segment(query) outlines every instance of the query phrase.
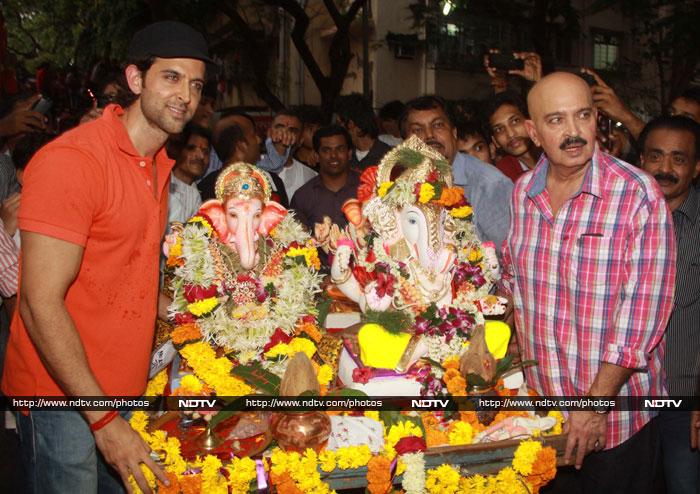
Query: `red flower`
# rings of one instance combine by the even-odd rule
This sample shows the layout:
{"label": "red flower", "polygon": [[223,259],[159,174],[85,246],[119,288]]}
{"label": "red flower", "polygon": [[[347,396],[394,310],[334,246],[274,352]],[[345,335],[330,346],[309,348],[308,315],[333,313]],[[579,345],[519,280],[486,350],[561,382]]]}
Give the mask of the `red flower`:
{"label": "red flower", "polygon": [[217,285],[211,285],[208,287],[204,287],[200,285],[184,285],[184,296],[188,303],[193,303],[197,301],[213,297],[217,295]]}
{"label": "red flower", "polygon": [[177,313],[174,318],[174,321],[177,326],[195,322],[196,320],[195,316],[188,312],[189,313]]}
{"label": "red flower", "polygon": [[284,331],[278,327],[270,338],[269,342],[264,346],[263,350],[263,354],[267,352],[276,345],[280,343],[289,343],[293,337],[284,332]]}
{"label": "red flower", "polygon": [[355,265],[353,268],[353,274],[356,279],[360,285],[364,288],[369,282],[376,279],[376,275],[374,271],[368,272],[363,266]]}
{"label": "red flower", "polygon": [[394,277],[390,274],[382,272],[377,274],[376,281],[376,293],[378,297],[382,298],[385,296],[393,296],[394,292]]}
{"label": "red flower", "polygon": [[369,263],[374,263],[376,260],[376,256],[373,250],[369,250],[369,251],[366,257],[366,262]]}
{"label": "red flower", "polygon": [[352,376],[353,382],[359,383],[366,384],[372,376],[372,372],[371,368],[365,367],[356,367],[353,371]]}
{"label": "red flower", "polygon": [[426,444],[423,438],[415,436],[409,436],[400,439],[394,447],[398,455],[410,453],[421,452],[426,450]]}

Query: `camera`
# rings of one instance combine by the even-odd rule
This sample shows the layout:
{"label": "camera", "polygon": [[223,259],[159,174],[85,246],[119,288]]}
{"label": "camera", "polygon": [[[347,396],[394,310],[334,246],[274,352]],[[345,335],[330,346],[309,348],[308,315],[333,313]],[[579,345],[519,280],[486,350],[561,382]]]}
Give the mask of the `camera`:
{"label": "camera", "polygon": [[524,60],[515,58],[512,53],[494,53],[488,55],[489,62],[489,66],[497,70],[505,71],[512,70],[524,70]]}
{"label": "camera", "polygon": [[51,109],[53,104],[49,98],[42,96],[32,107],[31,109],[36,112],[40,113],[44,115],[47,115]]}

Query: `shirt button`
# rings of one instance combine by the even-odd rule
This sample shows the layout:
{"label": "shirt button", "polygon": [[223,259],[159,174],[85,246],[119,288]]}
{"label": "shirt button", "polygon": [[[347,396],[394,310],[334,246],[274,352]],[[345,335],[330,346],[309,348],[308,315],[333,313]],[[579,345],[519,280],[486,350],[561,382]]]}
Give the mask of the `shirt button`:
{"label": "shirt button", "polygon": [[146,164],[145,161],[140,161],[139,164],[139,166],[143,168],[143,166],[144,168]]}
{"label": "shirt button", "polygon": [[151,182],[150,180],[146,180],[146,184],[149,186],[151,186]]}

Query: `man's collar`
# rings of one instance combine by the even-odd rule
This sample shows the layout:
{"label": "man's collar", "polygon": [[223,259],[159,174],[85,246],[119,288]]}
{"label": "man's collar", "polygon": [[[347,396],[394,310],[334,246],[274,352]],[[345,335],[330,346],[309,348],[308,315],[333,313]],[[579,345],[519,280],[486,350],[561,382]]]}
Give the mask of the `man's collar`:
{"label": "man's collar", "polygon": [[[601,198],[603,189],[602,184],[605,163],[603,163],[606,158],[600,151],[596,145],[591,161],[585,173],[581,187],[574,197],[581,193],[587,193],[595,196]],[[544,152],[534,170],[534,175],[526,189],[527,196],[533,198],[544,191],[546,187],[549,161]]]}
{"label": "man's collar", "polygon": [[675,210],[686,216],[692,223],[696,222],[700,212],[698,208],[700,201],[699,193],[693,184],[691,184],[688,195],[682,204]]}

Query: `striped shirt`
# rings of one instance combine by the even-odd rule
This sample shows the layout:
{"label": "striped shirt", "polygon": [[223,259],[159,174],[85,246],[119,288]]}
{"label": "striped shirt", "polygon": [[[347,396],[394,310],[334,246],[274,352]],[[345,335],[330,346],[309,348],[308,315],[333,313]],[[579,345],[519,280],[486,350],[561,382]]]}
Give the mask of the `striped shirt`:
{"label": "striped shirt", "polygon": [[0,221],[0,295],[6,298],[11,297],[17,293],[18,281],[18,249],[13,239],[7,233],[1,220]]}
{"label": "striped shirt", "polygon": [[669,393],[673,396],[699,396],[698,387],[700,376],[700,192],[691,186],[689,194],[683,204],[672,213],[677,247],[677,270],[674,306],[668,326],[666,351],[664,363]]}
{"label": "striped shirt", "polygon": [[[622,387],[618,396],[660,396],[665,394],[662,372],[664,330],[672,308],[676,256],[671,216],[661,191],[653,178],[636,168],[596,150],[579,192],[565,202],[554,217],[546,187],[548,160],[544,154],[534,171],[526,173],[516,184],[513,195],[510,235],[504,246],[504,265],[512,284],[518,334],[524,358],[538,360],[538,365],[526,370],[527,383],[543,395],[573,397],[586,396],[603,362],[636,370]],[[612,411],[608,415],[606,448],[617,446],[641,429],[652,417],[651,411]]]}

